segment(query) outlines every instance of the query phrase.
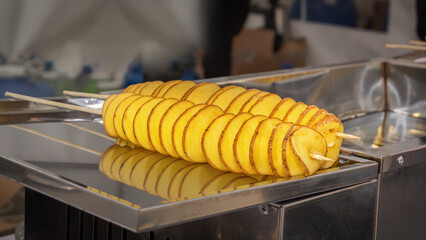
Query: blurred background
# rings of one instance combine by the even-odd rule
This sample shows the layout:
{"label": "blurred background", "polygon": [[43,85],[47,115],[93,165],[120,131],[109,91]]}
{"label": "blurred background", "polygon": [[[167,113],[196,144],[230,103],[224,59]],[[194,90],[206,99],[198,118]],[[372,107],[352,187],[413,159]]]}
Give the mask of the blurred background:
{"label": "blurred background", "polygon": [[55,0],[2,0],[0,4],[0,98],[6,90],[36,96],[60,96],[63,89],[93,92],[122,88],[130,84],[144,81],[182,79],[191,80],[309,66],[316,66],[398,55],[402,51],[385,49],[384,44],[388,42],[405,42],[418,38],[416,31],[416,0],[410,0],[236,0],[232,1],[220,0],[159,0],[155,1],[139,0],[116,1],[112,0],[75,1]]}
{"label": "blurred background", "polygon": [[[417,13],[425,13],[426,0],[230,0],[91,0],[1,0],[0,5],[0,99],[6,91],[39,97],[61,96],[63,90],[97,92],[123,88],[131,84],[156,80],[167,81],[177,79],[192,80],[304,67],[311,67],[352,62],[377,58],[399,56],[407,51],[385,48],[385,43],[407,43],[411,40],[425,40],[426,23],[425,16],[420,17]],[[23,218],[23,198],[21,186],[0,177],[0,236],[10,233]]]}

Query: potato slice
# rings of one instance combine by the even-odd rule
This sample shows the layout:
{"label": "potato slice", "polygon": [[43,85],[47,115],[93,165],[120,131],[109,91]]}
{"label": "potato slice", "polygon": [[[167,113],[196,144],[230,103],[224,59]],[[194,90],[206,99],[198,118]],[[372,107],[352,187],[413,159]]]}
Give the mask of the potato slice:
{"label": "potato slice", "polygon": [[197,85],[193,82],[191,81],[184,81],[177,83],[178,84],[172,86],[164,93],[163,97],[166,98],[174,98],[180,100],[181,100],[186,93],[195,85]]}
{"label": "potato slice", "polygon": [[[103,165],[103,161],[107,159],[110,159],[112,154],[113,150],[119,146],[120,145],[113,145],[109,147],[103,152],[103,153],[101,157],[100,162],[98,168],[100,172],[104,173]],[[109,160],[107,161],[111,161],[113,160]]]}
{"label": "potato slice", "polygon": [[123,93],[115,96],[108,105],[104,115],[103,122],[104,128],[106,132],[109,136],[114,138],[118,136],[117,132],[114,126],[114,113],[118,105],[126,98],[135,95],[132,93]]}
{"label": "potato slice", "polygon": [[133,91],[140,85],[136,84],[131,84],[133,85],[130,85],[123,90],[123,93],[133,93]]}
{"label": "potato slice", "polygon": [[133,102],[139,98],[143,97],[139,95],[132,95],[134,96],[130,96],[122,101],[117,107],[114,113],[113,123],[116,131],[119,137],[125,140],[128,140],[124,132],[123,127],[123,120],[124,114],[129,105]]}
{"label": "potato slice", "polygon": [[238,187],[245,186],[250,186],[256,183],[257,181],[256,179],[250,176],[245,175],[241,175],[243,176],[238,177],[231,181],[226,184],[219,192],[224,192],[236,190]]}
{"label": "potato slice", "polygon": [[231,85],[223,87],[217,91],[212,95],[210,97],[207,101],[206,104],[211,105],[212,105],[212,104],[217,97],[224,92],[237,87],[236,85]]}
{"label": "potato slice", "polygon": [[297,102],[299,103],[294,104],[288,111],[287,113],[282,120],[285,122],[295,123],[298,119],[299,117],[302,113],[307,107],[307,105],[301,102]]}
{"label": "potato slice", "polygon": [[212,121],[224,113],[220,107],[213,105],[208,105],[198,111],[187,123],[183,132],[183,149],[186,156],[193,162],[203,163],[207,161],[202,150],[202,138],[206,130]]}
{"label": "potato slice", "polygon": [[140,95],[141,90],[150,82],[143,82],[145,83],[136,84],[139,86],[135,88],[132,92],[136,94]]}
{"label": "potato slice", "polygon": [[164,100],[158,103],[153,109],[147,120],[148,128],[148,138],[152,145],[155,150],[156,151],[163,154],[168,155],[166,151],[163,147],[160,140],[160,122],[166,111],[174,104],[178,102],[178,100],[176,99],[164,99]]}
{"label": "potato slice", "polygon": [[238,165],[242,170],[246,174],[257,174],[257,173],[251,164],[250,159],[250,153],[252,150],[251,142],[257,128],[261,121],[267,119],[267,116],[258,115],[252,117],[245,122],[239,130],[235,138],[233,145],[234,156],[236,160]]}
{"label": "potato slice", "polygon": [[151,81],[153,82],[148,82],[146,86],[141,90],[139,94],[142,95],[152,96],[155,90],[163,84],[165,82],[159,81]]}
{"label": "potato slice", "polygon": [[209,164],[218,169],[224,171],[228,170],[226,166],[220,161],[219,149],[218,144],[219,146],[219,139],[221,134],[229,122],[236,115],[228,113],[222,115],[218,117],[209,125],[202,138],[202,149],[205,156]]}
{"label": "potato slice", "polygon": [[302,112],[298,119],[297,118],[296,124],[303,125],[303,126],[307,124],[312,117],[319,109],[318,107],[314,105],[310,105]]}
{"label": "potato slice", "polygon": [[290,108],[296,103],[296,101],[290,98],[284,98],[282,101],[277,104],[273,110],[270,115],[270,117],[274,117],[282,120],[287,113]]}
{"label": "potato slice", "polygon": [[224,112],[236,114],[239,113],[239,112],[241,108],[251,97],[260,92],[260,90],[256,89],[250,89],[241,93],[233,99],[232,100]]}
{"label": "potato slice", "polygon": [[143,182],[143,187],[147,192],[151,194],[155,194],[155,189],[158,178],[162,171],[166,168],[172,163],[179,160],[170,156],[159,160],[149,168],[145,175],[144,184]]}
{"label": "potato slice", "polygon": [[214,105],[218,106],[223,110],[225,110],[227,108],[234,98],[238,96],[238,95],[246,90],[245,88],[238,86],[233,87],[235,88],[230,88],[225,91],[224,91],[217,96],[213,101],[211,104]]}
{"label": "potato slice", "polygon": [[240,183],[242,182],[237,179],[243,178],[247,178],[250,180],[242,184],[247,184],[257,182],[257,180],[246,175],[236,173],[226,172],[225,172],[220,175],[216,176],[216,177],[211,179],[208,183],[204,185],[200,192],[203,195],[210,195],[215,194],[222,190],[231,186],[231,184],[234,188],[236,183]]}
{"label": "potato slice", "polygon": [[177,172],[177,173],[172,179],[168,187],[167,191],[168,195],[167,199],[170,200],[175,200],[179,198],[180,189],[181,183],[187,174],[188,174],[195,169],[198,168],[202,167],[204,164],[193,164],[181,169],[181,170]]}
{"label": "potato slice", "polygon": [[198,84],[191,88],[187,93],[182,99],[183,100],[191,101],[195,104],[206,103],[209,98],[216,92],[221,89],[220,88],[217,84],[204,82],[199,84]]}
{"label": "potato slice", "polygon": [[120,177],[120,170],[124,162],[125,162],[132,156],[142,151],[142,148],[135,148],[137,149],[132,149],[122,154],[115,159],[111,165],[109,170],[112,177],[114,179],[118,181],[122,181],[122,179]]}
{"label": "potato slice", "polygon": [[242,173],[242,170],[237,163],[234,155],[233,144],[237,134],[239,130],[246,120],[254,116],[249,113],[242,113],[235,116],[234,118],[230,120],[221,134],[219,139],[218,146],[220,159],[223,165],[230,171],[238,173]]}
{"label": "potato slice", "polygon": [[129,185],[133,186],[133,185],[130,179],[134,168],[138,163],[138,162],[143,160],[146,157],[153,154],[157,154],[155,152],[146,150],[142,148],[138,148],[142,150],[141,151],[135,154],[125,161],[122,165],[119,171],[119,175],[122,182]]}
{"label": "potato slice", "polygon": [[250,146],[250,150],[251,150],[249,155],[250,163],[253,168],[257,173],[265,175],[272,175],[273,173],[269,160],[271,152],[268,145],[274,129],[278,124],[282,123],[282,121],[276,118],[268,118],[259,123],[257,128],[251,141]]}
{"label": "potato slice", "polygon": [[268,156],[272,172],[276,175],[282,177],[288,177],[288,171],[286,163],[287,140],[293,130],[295,125],[288,123],[280,123],[273,129],[268,146],[269,152],[270,153]]}
{"label": "potato slice", "polygon": [[180,158],[178,154],[174,149],[173,144],[173,138],[172,134],[173,126],[178,118],[184,112],[188,109],[195,105],[191,102],[187,101],[179,101],[171,106],[164,114],[160,121],[160,125],[159,129],[160,133],[160,142],[162,146],[168,154],[176,158]]}
{"label": "potato slice", "polygon": [[119,156],[131,150],[131,148],[127,147],[121,147],[117,145],[114,145],[110,147],[104,153],[101,158],[101,161],[99,165],[99,169],[106,175],[110,178],[113,179],[110,170],[113,163]]}
{"label": "potato slice", "polygon": [[160,90],[165,87],[165,86],[169,84],[168,82],[162,82],[161,85],[160,85],[155,89],[151,95],[151,96],[156,97]]}
{"label": "potato slice", "polygon": [[213,168],[207,164],[203,164],[200,166],[195,168],[187,173],[182,179],[180,183],[178,194],[178,199],[191,199],[200,195],[201,190],[209,181],[217,176],[224,174],[222,171]]}
{"label": "potato slice", "polygon": [[134,121],[133,131],[139,146],[141,146],[146,149],[149,150],[153,151],[155,150],[149,140],[148,135],[148,118],[151,114],[152,110],[157,104],[163,100],[163,98],[152,98],[152,99],[148,101],[140,107],[135,116]]}
{"label": "potato slice", "polygon": [[132,185],[140,189],[144,190],[143,186],[144,186],[145,177],[147,173],[147,172],[155,163],[164,158],[169,157],[159,153],[155,153],[150,155],[149,155],[144,158],[135,164],[130,174],[130,181]]}
{"label": "potato slice", "polygon": [[114,95],[110,95],[104,102],[102,109],[102,118],[104,122],[105,114],[105,113],[109,105],[113,99],[117,96],[119,95],[116,94]]}
{"label": "potato slice", "polygon": [[249,100],[244,103],[239,112],[249,112],[249,111],[254,104],[262,97],[270,93],[263,91],[261,91],[251,97],[250,98]]}
{"label": "potato slice", "polygon": [[313,128],[311,127],[315,124],[325,116],[329,113],[326,110],[322,109],[321,109],[317,111],[311,118],[306,125],[307,126]]}
{"label": "potato slice", "polygon": [[[317,122],[315,124],[312,128],[317,131],[325,138],[327,146],[327,153],[325,156],[334,160],[337,161],[340,152],[340,148],[342,143],[342,138],[336,137],[337,132],[343,133],[344,130],[343,125],[340,121],[335,115],[331,114],[327,114]],[[322,168],[328,168],[332,166],[334,162],[325,162]]]}
{"label": "potato slice", "polygon": [[157,97],[163,97],[163,96],[168,90],[171,87],[183,81],[181,80],[173,80],[171,81],[165,82],[159,90],[155,95],[152,96]]}
{"label": "potato slice", "polygon": [[136,114],[141,106],[151,99],[154,99],[150,96],[142,96],[136,100],[129,105],[125,111],[123,118],[123,123],[122,123],[124,134],[125,134],[127,139],[132,143],[137,145],[138,143],[136,138],[134,134],[134,121]]}
{"label": "potato slice", "polygon": [[303,164],[306,170],[306,175],[311,175],[317,171],[321,166],[325,162],[310,158],[310,154],[317,154],[323,156],[325,156],[327,152],[327,145],[326,141],[322,135],[308,127],[302,126],[295,130],[290,136],[290,144],[292,151],[300,162]]}
{"label": "potato slice", "polygon": [[199,104],[191,107],[181,114],[177,119],[173,126],[172,131],[173,147],[176,152],[179,156],[181,158],[188,161],[192,161],[185,153],[184,149],[183,148],[183,134],[185,130],[186,126],[188,122],[198,111],[206,106],[208,106],[204,104]]}
{"label": "potato slice", "polygon": [[270,115],[275,107],[282,99],[281,97],[275,94],[268,94],[259,98],[255,104],[247,111],[255,115],[259,115],[270,116]]}
{"label": "potato slice", "polygon": [[194,163],[182,160],[178,160],[173,162],[165,168],[163,170],[159,175],[155,186],[155,193],[156,195],[166,199],[168,198],[168,190],[169,186],[174,178],[178,172],[182,171],[185,168],[189,166],[194,166]]}
{"label": "potato slice", "polygon": [[302,126],[294,125],[292,126],[295,126],[291,131],[289,135],[286,135],[286,139],[285,140],[284,138],[283,145],[285,141],[285,162],[286,168],[288,171],[288,175],[291,176],[303,175],[303,174],[307,175],[308,174],[307,170],[305,166],[299,159],[295,154],[295,153],[292,149],[290,141],[291,135],[296,130]]}

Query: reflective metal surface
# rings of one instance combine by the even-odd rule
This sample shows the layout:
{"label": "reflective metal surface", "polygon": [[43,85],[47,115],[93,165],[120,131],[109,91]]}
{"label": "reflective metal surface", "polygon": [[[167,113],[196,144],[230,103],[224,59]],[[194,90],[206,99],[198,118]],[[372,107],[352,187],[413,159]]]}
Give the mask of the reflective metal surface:
{"label": "reflective metal surface", "polygon": [[[0,156],[0,173],[33,189],[104,219],[136,232],[152,229],[156,229],[170,225],[202,218],[220,213],[224,213],[260,204],[294,198],[353,185],[377,178],[377,164],[373,162],[355,163],[326,171],[310,177],[297,177],[272,183],[267,181],[253,186],[203,197],[173,202],[168,202],[161,198],[122,183],[109,179],[97,169],[103,150],[112,144],[112,141],[104,137],[90,133],[82,129],[59,122],[45,123],[22,124],[18,126],[70,142],[74,145],[65,145],[61,143],[12,126],[0,125]],[[92,122],[74,123],[78,126],[87,128],[99,133],[103,133],[102,126]],[[98,193],[89,189],[96,189],[103,193]],[[102,194],[107,193],[108,197]]]}
{"label": "reflective metal surface", "polygon": [[[86,121],[93,120],[100,121],[99,116],[83,112],[76,111],[72,110],[62,109],[51,106],[24,101],[19,100],[15,101],[11,101],[8,99],[0,99],[0,124],[13,124],[20,123],[41,122],[70,121]],[[51,98],[50,100],[67,103],[71,103],[68,99],[60,98]]]}
{"label": "reflective metal surface", "polygon": [[[408,166],[380,174],[379,186],[380,192],[378,196],[377,237],[376,239],[381,240],[405,239],[409,240],[426,239],[426,230],[425,226],[426,222],[426,193],[425,189],[426,177],[426,164],[425,157],[426,151],[423,152],[417,156],[419,164]],[[412,161],[414,156],[410,156]]]}
{"label": "reflective metal surface", "polygon": [[283,219],[282,224],[282,229],[283,237],[279,239],[352,239],[356,240],[361,239],[374,239],[375,211],[375,203],[377,187],[377,180],[371,182],[362,184],[323,194],[319,194],[318,196],[310,197],[281,205]]}

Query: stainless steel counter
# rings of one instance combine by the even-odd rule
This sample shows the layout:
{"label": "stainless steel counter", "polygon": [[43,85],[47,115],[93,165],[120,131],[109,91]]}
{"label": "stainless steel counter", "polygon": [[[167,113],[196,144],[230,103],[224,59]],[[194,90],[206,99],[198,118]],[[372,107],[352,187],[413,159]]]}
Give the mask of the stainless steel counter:
{"label": "stainless steel counter", "polygon": [[[102,125],[91,122],[74,122],[70,125],[64,122],[46,122],[22,124],[11,126],[6,125],[0,126],[0,156],[0,173],[46,195],[61,201],[99,217],[136,232],[156,229],[175,224],[233,211],[261,204],[292,199],[321,192],[337,189],[376,179],[377,175],[377,164],[373,162],[354,157],[349,157],[352,163],[308,177],[296,177],[289,179],[279,179],[275,182],[267,181],[258,183],[251,187],[245,187],[232,191],[193,199],[174,202],[168,202],[161,198],[122,183],[110,179],[98,170],[100,156],[105,149],[114,143],[112,139],[84,131],[81,127],[87,128],[104,135]],[[72,147],[36,134],[28,130],[63,140],[75,144]],[[130,206],[117,199],[103,195],[88,189],[94,188],[120,199],[135,204]]]}

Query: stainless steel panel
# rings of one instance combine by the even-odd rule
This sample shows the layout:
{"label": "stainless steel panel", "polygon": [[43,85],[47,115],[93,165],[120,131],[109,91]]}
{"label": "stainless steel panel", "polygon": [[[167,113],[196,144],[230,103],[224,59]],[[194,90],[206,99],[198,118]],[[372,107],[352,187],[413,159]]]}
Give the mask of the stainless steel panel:
{"label": "stainless steel panel", "polygon": [[184,239],[188,240],[205,239],[225,239],[243,239],[247,240],[266,239],[281,239],[281,232],[279,232],[279,226],[281,215],[281,209],[265,205],[263,207],[268,211],[262,211],[262,206],[258,206],[232,213],[225,214],[218,216],[165,228],[150,232],[154,239]]}
{"label": "stainless steel panel", "polygon": [[406,239],[426,239],[426,190],[426,168],[425,155],[424,154],[417,156],[424,159],[421,163],[401,168],[381,174],[379,182],[378,208],[377,237],[378,240]]}
{"label": "stainless steel panel", "polygon": [[404,113],[408,115],[412,115],[417,117],[426,118],[426,86],[424,77],[426,76],[426,66],[423,64],[408,64],[401,61],[391,61],[388,66],[389,70],[388,84],[388,105],[391,110]]}
{"label": "stainless steel panel", "polygon": [[365,239],[374,239],[375,211],[375,206],[377,186],[377,180],[371,182],[358,185],[303,199],[290,203],[285,203],[282,205],[283,217],[282,239]]}

